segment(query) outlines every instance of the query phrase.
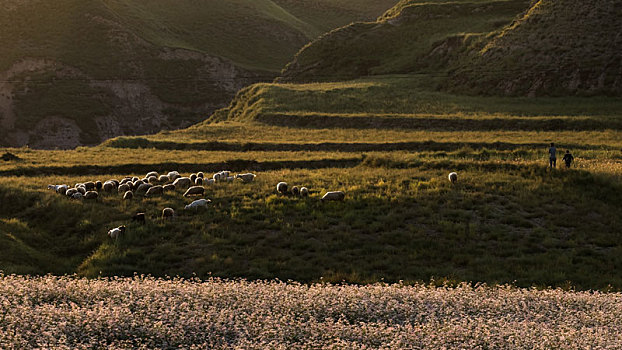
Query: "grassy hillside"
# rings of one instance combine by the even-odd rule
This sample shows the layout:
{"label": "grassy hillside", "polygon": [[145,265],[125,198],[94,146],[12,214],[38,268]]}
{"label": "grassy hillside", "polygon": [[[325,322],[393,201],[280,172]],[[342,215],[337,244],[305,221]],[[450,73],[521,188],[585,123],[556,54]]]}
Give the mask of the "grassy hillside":
{"label": "grassy hillside", "polygon": [[[306,45],[284,69],[280,81],[319,81],[347,79],[363,76],[393,73],[432,72],[441,76],[446,70],[445,66],[450,55],[462,50],[462,41],[474,41],[502,28],[511,23],[514,18],[528,7],[530,1],[518,0],[484,1],[416,1],[411,0],[400,2],[374,22],[356,23],[333,31]],[[443,57],[430,59],[430,53],[443,52]]]}
{"label": "grassy hillside", "polygon": [[[8,150],[22,159],[0,163],[0,211],[5,247],[0,256],[0,267],[7,272],[78,273],[84,276],[131,275],[135,272],[159,275],[242,277],[362,282],[443,279],[454,281],[514,282],[520,286],[573,285],[579,288],[622,288],[619,271],[622,159],[622,126],[619,121],[620,98],[536,98],[464,97],[426,90],[428,78],[401,76],[387,76],[344,83],[300,84],[259,84],[241,92],[229,108],[218,112],[212,120],[187,129],[143,137],[118,137],[99,147],[62,151]],[[258,176],[254,184],[231,183],[205,187],[213,206],[197,213],[182,210],[190,200],[181,197],[181,192],[123,203],[119,194],[104,195],[96,202],[72,202],[45,189],[48,183],[69,183],[175,170],[188,174],[199,171],[210,173],[226,169],[236,172],[254,171]],[[572,170],[546,170],[546,149],[550,141],[559,142],[559,150],[571,149],[577,160]],[[274,187],[280,181],[311,188],[310,199],[276,195]],[[328,190],[343,190],[348,194],[344,203],[320,203],[319,198]],[[128,234],[115,243],[105,235],[108,228],[128,224]],[[174,207],[180,215],[174,222],[157,219],[163,207]],[[137,211],[147,212],[148,222],[144,227],[129,220]],[[459,171],[459,183],[453,187],[446,179],[449,171]],[[57,260],[52,269],[40,263]]]}
{"label": "grassy hillside", "polygon": [[622,23],[619,19],[622,15],[622,6],[619,2],[603,0],[588,3],[580,0],[548,1],[521,1],[513,0],[491,1],[440,1],[434,2],[403,0],[374,22],[353,24],[330,32],[304,47],[286,67],[278,80],[287,82],[331,81],[391,73],[431,74],[440,78],[434,88],[465,94],[536,96],[603,95],[621,96],[622,92],[622,61],[619,54],[622,50]]}
{"label": "grassy hillside", "polygon": [[537,2],[523,15],[502,31],[490,37],[474,50],[470,52],[468,58],[453,75],[447,85],[454,90],[478,94],[535,95],[607,95],[622,96],[622,25],[622,4],[618,1],[597,0],[588,3],[580,0],[543,0]]}
{"label": "grassy hillside", "polygon": [[394,1],[319,1],[293,4],[289,1],[254,0],[212,1],[205,3],[161,0],[144,2],[117,0],[62,0],[54,2],[34,1],[17,2],[0,6],[0,20],[3,24],[0,37],[3,54],[0,58],[0,145],[26,145],[47,148],[94,144],[110,137],[124,134],[145,133],[186,126],[201,120],[227,103],[240,88],[252,82],[271,79],[299,48],[321,33],[353,21],[373,18],[392,5]]}

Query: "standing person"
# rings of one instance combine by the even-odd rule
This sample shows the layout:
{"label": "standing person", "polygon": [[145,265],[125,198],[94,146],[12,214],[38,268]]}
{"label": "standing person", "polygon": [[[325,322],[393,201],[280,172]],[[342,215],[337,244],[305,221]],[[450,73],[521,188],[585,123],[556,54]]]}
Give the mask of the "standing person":
{"label": "standing person", "polygon": [[556,166],[556,149],[554,144],[553,141],[550,145],[549,151],[548,151],[550,156],[549,161],[549,165],[551,168],[555,168]]}
{"label": "standing person", "polygon": [[571,164],[574,159],[573,155],[571,154],[569,150],[566,150],[566,152],[562,160],[565,162],[566,168],[570,168],[571,166]]}

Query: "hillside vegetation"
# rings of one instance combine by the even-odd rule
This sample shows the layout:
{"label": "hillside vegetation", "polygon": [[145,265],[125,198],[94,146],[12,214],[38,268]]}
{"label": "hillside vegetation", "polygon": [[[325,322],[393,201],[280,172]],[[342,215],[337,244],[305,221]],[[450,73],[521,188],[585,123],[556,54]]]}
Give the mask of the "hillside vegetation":
{"label": "hillside vegetation", "polygon": [[622,22],[622,3],[615,1],[548,0],[534,1],[502,0],[498,1],[443,1],[435,2],[404,0],[388,11],[375,22],[357,23],[333,31],[306,45],[285,68],[279,81],[286,82],[328,81],[391,73],[430,74],[439,78],[433,88],[471,95],[555,96],[582,95],[622,95]]}
{"label": "hillside vegetation", "polygon": [[62,0],[52,2],[31,0],[27,1],[3,1],[0,5],[0,45],[4,48],[0,60],[0,146],[28,145],[39,148],[68,148],[86,144],[95,144],[111,137],[126,134],[142,134],[186,126],[204,119],[215,110],[226,105],[236,91],[252,82],[271,80],[298,49],[321,33],[353,21],[374,18],[395,3],[391,0],[330,1],[296,2],[285,0],[220,0],[205,2],[188,1]]}
{"label": "hillside vegetation", "polygon": [[[21,159],[0,163],[1,270],[13,273],[73,273],[88,276],[131,275],[135,272],[165,275],[294,279],[303,282],[323,280],[352,282],[440,280],[515,283],[521,286],[573,285],[578,288],[622,288],[619,271],[622,158],[622,127],[618,117],[622,101],[610,98],[551,98],[467,97],[426,90],[428,79],[419,77],[387,76],[341,83],[297,84],[260,84],[242,91],[228,109],[220,111],[211,120],[183,130],[166,132],[151,136],[115,138],[98,147],[63,151],[7,150]],[[162,172],[176,169],[185,174],[200,171],[210,174],[222,170],[257,173],[255,183],[224,183],[206,187],[206,197],[214,201],[206,211],[184,211],[182,207],[192,200],[183,198],[180,191],[153,198],[123,202],[120,194],[104,194],[95,202],[75,202],[46,190],[46,185],[147,174],[151,170]],[[572,169],[546,170],[546,148],[550,141],[558,142],[560,151],[570,148],[577,159]],[[309,200],[276,194],[275,185],[280,181],[311,188]],[[344,203],[320,203],[319,198],[329,190],[344,190],[347,195]],[[106,236],[107,229],[128,224],[128,234],[115,242]],[[162,208],[173,207],[180,214],[175,221],[159,220]],[[138,211],[148,214],[147,225],[132,223],[130,217]],[[450,170],[459,172],[459,182],[454,187],[446,178]]]}

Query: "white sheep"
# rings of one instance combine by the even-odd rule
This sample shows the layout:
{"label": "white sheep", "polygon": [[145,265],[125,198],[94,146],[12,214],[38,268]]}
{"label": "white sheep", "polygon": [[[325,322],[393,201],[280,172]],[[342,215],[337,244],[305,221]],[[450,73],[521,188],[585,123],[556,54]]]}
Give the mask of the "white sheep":
{"label": "white sheep", "polygon": [[135,191],[138,193],[145,193],[154,185],[152,185],[148,183],[144,183],[137,187]]}
{"label": "white sheep", "polygon": [[164,192],[171,191],[175,191],[176,188],[175,185],[171,184],[168,184],[163,186],[163,190]]}
{"label": "white sheep", "polygon": [[85,187],[81,185],[81,186],[76,187],[76,188],[80,194],[81,193],[82,195],[86,194],[87,191]]}
{"label": "white sheep", "polygon": [[76,200],[80,200],[83,199],[84,195],[80,192],[77,192],[73,194],[71,198]]}
{"label": "white sheep", "polygon": [[166,183],[170,181],[169,177],[166,175],[161,175],[160,177],[159,175],[158,181],[161,183]]}
{"label": "white sheep", "polygon": [[127,191],[124,193],[123,200],[131,200],[133,197],[133,192],[129,191]]}
{"label": "white sheep", "polygon": [[175,216],[175,212],[174,209],[170,208],[164,208],[162,212],[162,219],[171,219]]}
{"label": "white sheep", "polygon": [[66,191],[65,195],[68,197],[72,198],[75,193],[78,193],[78,190],[75,188],[70,188]]}
{"label": "white sheep", "polygon": [[191,209],[198,210],[199,207],[205,207],[206,209],[207,205],[212,201],[208,199],[198,199],[200,200],[196,200],[189,204],[185,206],[185,210]]}
{"label": "white sheep", "polygon": [[163,186],[159,185],[158,185],[148,188],[145,194],[145,197],[149,197],[163,194],[164,191]]}
{"label": "white sheep", "polygon": [[250,173],[246,173],[244,174],[239,174],[235,175],[235,178],[239,179],[244,183],[248,183],[253,182],[256,176],[255,174]]}
{"label": "white sheep", "polygon": [[286,182],[279,182],[276,187],[277,192],[282,193],[280,194],[285,194],[287,193],[288,185]]}
{"label": "white sheep", "polygon": [[89,200],[93,200],[98,198],[98,192],[94,191],[89,191],[84,194],[84,199]]}
{"label": "white sheep", "polygon": [[198,172],[197,175],[198,178],[204,178],[204,173],[202,172]]}
{"label": "white sheep", "polygon": [[197,175],[194,173],[189,176],[189,177],[192,183],[196,183],[195,182],[197,178]]}
{"label": "white sheep", "polygon": [[229,176],[225,178],[226,181],[232,183],[230,182],[234,182],[235,178],[236,177],[231,176]]}
{"label": "white sheep", "polygon": [[108,231],[108,236],[111,238],[116,240],[119,236],[125,232],[126,228],[125,226],[119,226],[119,227],[112,229]]}
{"label": "white sheep", "polygon": [[172,171],[167,174],[168,178],[169,176],[169,181],[173,181],[182,176],[176,171]]}
{"label": "white sheep", "polygon": [[190,178],[186,177],[178,177],[173,183],[176,187],[177,188],[187,188],[191,186],[191,182]]}
{"label": "white sheep", "polygon": [[300,190],[300,195],[303,197],[308,197],[309,195],[309,191],[307,187],[301,187]]}
{"label": "white sheep", "polygon": [[455,184],[457,181],[458,177],[456,172],[451,172],[448,176],[449,181],[453,183],[451,184]]}
{"label": "white sheep", "polygon": [[194,184],[198,186],[202,186],[204,181],[203,182],[203,178],[197,177],[194,182]]}
{"label": "white sheep", "polygon": [[300,190],[298,186],[293,186],[291,190],[292,195],[297,196],[301,195],[300,194]]}
{"label": "white sheep", "polygon": [[154,177],[158,178],[159,176],[159,175],[156,171],[152,171],[148,173],[145,177],[147,178]]}
{"label": "white sheep", "polygon": [[201,186],[195,186],[191,187],[185,192],[183,196],[186,197],[198,195],[203,195],[205,191],[205,189]]}
{"label": "white sheep", "polygon": [[103,187],[102,187],[105,192],[112,192],[116,188],[115,183],[110,181],[106,181],[103,185]]}
{"label": "white sheep", "polygon": [[345,193],[341,191],[334,191],[332,192],[327,192],[321,199],[322,202],[327,201],[343,201],[345,198]]}
{"label": "white sheep", "polygon": [[130,190],[130,185],[127,183],[122,183],[118,188],[118,193],[124,193]]}

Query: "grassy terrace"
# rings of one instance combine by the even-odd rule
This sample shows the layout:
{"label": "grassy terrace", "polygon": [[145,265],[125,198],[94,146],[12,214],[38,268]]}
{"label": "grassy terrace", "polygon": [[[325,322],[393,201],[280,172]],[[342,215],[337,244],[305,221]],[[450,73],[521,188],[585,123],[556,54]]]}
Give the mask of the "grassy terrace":
{"label": "grassy terrace", "polygon": [[[0,163],[0,266],[7,272],[32,273],[74,273],[86,276],[132,275],[135,271],[157,275],[206,276],[292,279],[304,282],[323,280],[352,282],[440,280],[515,283],[521,286],[574,286],[578,288],[622,288],[620,225],[622,214],[622,135],[619,118],[620,99],[519,99],[458,97],[428,90],[414,77],[392,76],[344,83],[297,85],[261,84],[243,90],[228,108],[217,113],[211,120],[183,130],[148,136],[115,138],[98,147],[63,151],[7,150],[22,159]],[[209,173],[225,169],[237,172],[252,171],[259,175],[253,184],[218,184],[207,187],[206,196],[214,202],[208,210],[195,213],[182,211],[189,200],[176,193],[123,203],[119,194],[104,194],[95,202],[74,202],[47,191],[45,185],[122,177],[176,169],[185,174],[202,171]],[[574,169],[549,171],[545,168],[547,143],[557,141],[560,150],[570,148],[577,159]],[[310,199],[279,196],[273,189],[282,180],[311,188]],[[343,190],[348,194],[344,203],[320,203],[319,197],[328,190]],[[128,225],[128,234],[115,243],[106,236],[106,230],[122,224]],[[179,215],[173,222],[157,219],[163,207],[174,207]],[[147,212],[148,223],[143,226],[129,221],[134,212]],[[449,171],[459,171],[459,183],[453,187],[446,178]],[[314,118],[336,119],[330,129]]]}

